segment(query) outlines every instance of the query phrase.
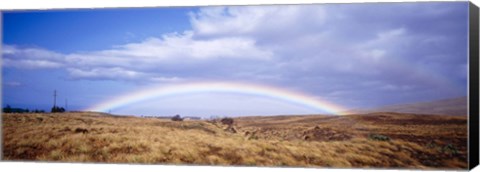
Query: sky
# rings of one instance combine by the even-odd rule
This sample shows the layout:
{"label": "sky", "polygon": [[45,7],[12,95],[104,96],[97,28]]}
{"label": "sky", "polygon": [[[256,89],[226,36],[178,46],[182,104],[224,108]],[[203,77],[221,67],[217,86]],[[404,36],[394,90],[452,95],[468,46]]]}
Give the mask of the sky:
{"label": "sky", "polygon": [[[145,90],[178,87],[200,83],[239,83],[283,90],[348,109],[366,108],[467,96],[467,80],[468,2],[426,2],[422,3],[387,3],[245,6],[132,8],[73,10],[2,11],[2,106],[49,110],[53,105],[53,91],[57,91],[57,104],[71,110],[87,110]],[[292,97],[266,96],[245,91],[186,91],[179,94],[169,94],[133,102],[127,102],[106,111],[116,114],[141,115],[169,115],[176,114],[207,117],[212,115],[221,116],[297,114],[312,114],[329,112],[289,101]],[[238,86],[232,89],[243,90]]]}

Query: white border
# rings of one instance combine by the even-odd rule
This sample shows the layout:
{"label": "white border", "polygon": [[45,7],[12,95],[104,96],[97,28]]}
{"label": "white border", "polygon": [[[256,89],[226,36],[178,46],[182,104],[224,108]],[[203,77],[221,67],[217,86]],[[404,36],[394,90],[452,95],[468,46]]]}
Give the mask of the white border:
{"label": "white border", "polygon": [[[323,3],[353,3],[376,2],[427,2],[432,0],[360,0],[226,0],[222,1],[208,0],[204,0],[200,1],[196,0],[167,1],[147,0],[83,0],[79,1],[69,0],[0,0],[0,9],[51,9],[80,8],[100,8],[123,7],[148,7],[171,6],[195,6],[218,5],[250,5],[273,4],[300,4]],[[433,0],[438,2],[445,1],[467,1],[465,0]],[[475,0],[472,2],[479,1],[480,0]],[[474,4],[479,4],[478,2]]]}

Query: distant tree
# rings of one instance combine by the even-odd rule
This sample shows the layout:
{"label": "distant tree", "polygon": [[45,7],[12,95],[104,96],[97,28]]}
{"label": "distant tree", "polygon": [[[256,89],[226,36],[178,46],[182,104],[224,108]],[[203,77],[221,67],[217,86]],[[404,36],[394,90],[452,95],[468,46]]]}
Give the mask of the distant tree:
{"label": "distant tree", "polygon": [[11,113],[12,111],[12,107],[11,109],[10,105],[6,105],[6,106],[7,107],[3,108],[3,112],[6,113]]}
{"label": "distant tree", "polygon": [[179,117],[181,116],[177,114],[178,115],[176,115],[170,119],[173,121],[183,121],[183,118]]}
{"label": "distant tree", "polygon": [[65,109],[62,107],[54,106],[53,108],[52,106],[51,112],[54,113],[61,112],[65,112]]}
{"label": "distant tree", "polygon": [[25,109],[21,108],[13,108],[9,105],[5,105],[7,106],[5,107],[1,110],[5,113],[26,113],[30,112],[28,108]]}
{"label": "distant tree", "polygon": [[35,109],[33,112],[36,113],[44,113],[46,111],[42,110]]}

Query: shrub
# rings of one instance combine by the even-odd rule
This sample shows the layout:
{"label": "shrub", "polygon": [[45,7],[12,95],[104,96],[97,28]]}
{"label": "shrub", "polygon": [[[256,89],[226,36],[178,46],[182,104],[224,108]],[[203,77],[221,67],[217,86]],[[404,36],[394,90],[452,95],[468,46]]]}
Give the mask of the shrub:
{"label": "shrub", "polygon": [[234,122],[233,118],[225,117],[227,118],[222,118],[221,121],[221,123],[225,125],[229,125],[229,126],[234,124]]}
{"label": "shrub", "polygon": [[431,149],[438,147],[437,146],[437,145],[434,141],[430,141],[426,146]]}
{"label": "shrub", "polygon": [[89,132],[88,129],[80,128],[76,128],[75,131],[75,133],[81,133],[85,134]]}
{"label": "shrub", "polygon": [[369,137],[369,139],[379,141],[389,141],[390,139],[389,137],[384,135],[378,134],[370,134]]}
{"label": "shrub", "polygon": [[183,118],[179,117],[181,116],[177,114],[178,115],[176,115],[170,119],[173,121],[183,121]]}
{"label": "shrub", "polygon": [[452,144],[448,144],[446,145],[442,148],[442,152],[444,152],[448,154],[452,154],[454,155],[458,154],[458,149]]}

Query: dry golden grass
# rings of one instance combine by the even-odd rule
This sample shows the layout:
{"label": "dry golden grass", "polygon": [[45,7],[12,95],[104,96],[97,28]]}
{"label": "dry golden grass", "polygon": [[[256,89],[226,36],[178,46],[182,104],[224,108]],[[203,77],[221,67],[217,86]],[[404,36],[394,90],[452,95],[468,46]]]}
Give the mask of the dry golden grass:
{"label": "dry golden grass", "polygon": [[[417,115],[387,113],[364,115],[338,116],[323,116],[319,115],[303,116],[249,117],[235,118],[236,133],[225,131],[226,126],[219,123],[204,121],[186,121],[180,122],[161,119],[130,117],[123,117],[93,113],[65,113],[61,114],[3,114],[3,160],[20,160],[81,162],[176,164],[278,166],[300,166],[337,167],[341,168],[356,167],[385,168],[389,167],[402,168],[466,168],[467,121],[465,117]],[[381,134],[389,137],[390,141],[380,141],[368,138],[370,134]]]}

